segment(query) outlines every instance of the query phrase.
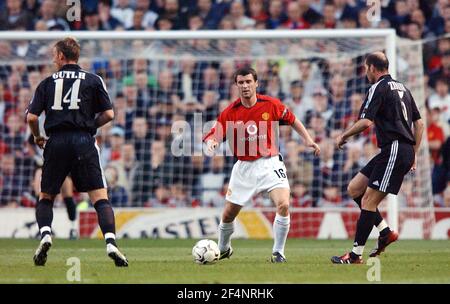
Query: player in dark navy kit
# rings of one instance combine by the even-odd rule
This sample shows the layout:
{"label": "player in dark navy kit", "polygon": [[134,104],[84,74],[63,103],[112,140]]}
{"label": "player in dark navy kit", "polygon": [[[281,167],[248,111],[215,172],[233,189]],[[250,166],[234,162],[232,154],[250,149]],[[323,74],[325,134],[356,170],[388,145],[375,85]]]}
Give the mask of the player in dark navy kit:
{"label": "player in dark navy kit", "polygon": [[332,256],[331,261],[337,264],[344,264],[363,263],[362,256],[365,244],[374,225],[380,230],[377,247],[371,252],[370,256],[378,255],[391,243],[397,240],[399,234],[390,230],[378,211],[377,207],[388,193],[396,195],[399,191],[404,177],[410,170],[414,171],[416,167],[416,157],[421,141],[424,126],[419,112],[410,91],[401,83],[391,78],[388,72],[389,63],[384,53],[376,52],[366,56],[365,65],[367,77],[372,85],[362,106],[360,112],[359,120],[341,135],[337,137],[336,142],[337,146],[340,150],[350,137],[360,133],[373,124],[375,125],[378,146],[381,150],[351,181],[348,188],[349,193],[361,208],[361,214],[357,224],[354,245],[352,251],[342,256]]}
{"label": "player in dark navy kit", "polygon": [[[41,191],[36,209],[36,217],[41,235],[41,241],[33,258],[35,265],[41,266],[45,265],[47,258],[47,253],[52,244],[52,234],[51,227],[53,216],[53,202],[55,197],[60,191],[62,185],[67,175],[71,174],[72,181],[79,192],[87,192],[97,212],[99,225],[105,238],[108,256],[114,260],[116,266],[129,266],[126,258],[118,249],[115,239],[115,220],[113,210],[108,200],[106,181],[100,163],[99,150],[94,137],[96,129],[113,120],[114,116],[111,102],[104,83],[101,77],[83,70],[77,65],[80,52],[80,46],[74,38],[65,38],[54,45],[53,52],[53,59],[58,71],[48,77],[39,84],[28,109],[27,120],[34,138],[35,143],[44,150],[44,162],[42,172]],[[38,120],[39,116],[44,110],[46,115],[44,127],[46,133],[49,137],[47,141],[40,133]]]}

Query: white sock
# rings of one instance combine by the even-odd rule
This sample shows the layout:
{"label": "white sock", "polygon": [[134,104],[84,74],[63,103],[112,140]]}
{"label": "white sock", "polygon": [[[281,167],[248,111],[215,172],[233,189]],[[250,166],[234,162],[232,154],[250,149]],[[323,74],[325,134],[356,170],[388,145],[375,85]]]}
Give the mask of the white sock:
{"label": "white sock", "polygon": [[227,250],[231,245],[231,236],[234,231],[234,222],[229,223],[225,223],[221,221],[219,225],[218,234],[218,244],[220,252],[223,252]]}
{"label": "white sock", "polygon": [[363,254],[364,248],[366,246],[354,246],[352,250],[352,252],[360,256]]}
{"label": "white sock", "polygon": [[52,233],[51,227],[47,226],[44,226],[40,228],[40,232],[41,236],[44,232],[49,232],[50,236]]}
{"label": "white sock", "polygon": [[108,232],[109,233],[105,233],[104,238],[105,240],[109,239],[113,239],[115,240],[116,238],[114,233]]}
{"label": "white sock", "polygon": [[286,241],[290,226],[290,217],[289,215],[285,217],[282,216],[277,213],[274,220],[273,224],[274,242],[273,248],[273,252],[278,252],[282,254],[284,257],[284,249]]}
{"label": "white sock", "polygon": [[377,227],[377,228],[379,231],[380,232],[386,228],[388,227],[388,226],[387,222],[383,219],[379,224]]}
{"label": "white sock", "polygon": [[71,229],[77,230],[76,229],[76,221],[71,221]]}

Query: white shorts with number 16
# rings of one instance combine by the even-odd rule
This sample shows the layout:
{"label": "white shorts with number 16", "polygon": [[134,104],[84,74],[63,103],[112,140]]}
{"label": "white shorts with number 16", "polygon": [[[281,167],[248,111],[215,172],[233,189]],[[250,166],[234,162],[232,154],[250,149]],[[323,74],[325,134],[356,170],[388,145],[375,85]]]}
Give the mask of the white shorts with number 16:
{"label": "white shorts with number 16", "polygon": [[228,189],[226,196],[226,201],[243,206],[256,194],[265,191],[269,192],[276,188],[290,188],[286,173],[286,168],[280,156],[277,156],[262,158],[252,161],[244,161],[238,160],[234,165],[232,171]]}

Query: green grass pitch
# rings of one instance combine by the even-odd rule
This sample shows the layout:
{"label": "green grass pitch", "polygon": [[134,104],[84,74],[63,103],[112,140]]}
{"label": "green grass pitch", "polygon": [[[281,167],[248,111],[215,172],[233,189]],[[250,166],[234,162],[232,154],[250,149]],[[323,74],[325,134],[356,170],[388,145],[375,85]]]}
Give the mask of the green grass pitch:
{"label": "green grass pitch", "polygon": [[[0,239],[0,283],[72,283],[65,278],[72,265],[65,265],[70,257],[80,258],[81,274],[81,283],[252,283],[368,283],[367,272],[372,266],[366,264],[360,265],[334,265],[329,261],[332,255],[342,254],[352,246],[352,240],[306,240],[288,239],[286,253],[288,264],[272,264],[268,261],[271,253],[272,240],[233,240],[234,255],[229,259],[222,260],[213,265],[197,265],[192,261],[191,250],[197,240],[120,240],[119,245],[130,261],[129,268],[116,268],[111,260],[107,257],[103,240],[78,240],[74,241],[55,239],[45,267],[35,267],[31,258],[38,244],[38,240],[22,240]],[[381,257],[381,283],[450,283],[450,241],[419,241],[401,240],[391,245]],[[370,240],[366,247],[365,259],[375,240]]]}

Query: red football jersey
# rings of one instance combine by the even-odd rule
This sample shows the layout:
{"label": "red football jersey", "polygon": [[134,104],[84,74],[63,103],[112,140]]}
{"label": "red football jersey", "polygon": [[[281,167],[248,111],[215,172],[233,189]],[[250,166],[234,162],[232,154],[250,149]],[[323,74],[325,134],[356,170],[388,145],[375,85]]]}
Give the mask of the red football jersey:
{"label": "red football jersey", "polygon": [[220,143],[226,139],[228,140],[232,149],[233,153],[239,160],[246,161],[252,161],[264,157],[273,156],[278,154],[277,132],[277,127],[280,123],[291,125],[295,122],[296,116],[278,99],[268,96],[257,94],[257,100],[256,104],[249,108],[245,107],[241,102],[240,98],[235,101],[226,108],[219,116],[215,125],[204,137],[204,141],[213,138]]}

